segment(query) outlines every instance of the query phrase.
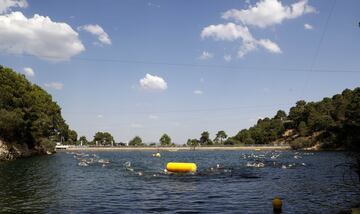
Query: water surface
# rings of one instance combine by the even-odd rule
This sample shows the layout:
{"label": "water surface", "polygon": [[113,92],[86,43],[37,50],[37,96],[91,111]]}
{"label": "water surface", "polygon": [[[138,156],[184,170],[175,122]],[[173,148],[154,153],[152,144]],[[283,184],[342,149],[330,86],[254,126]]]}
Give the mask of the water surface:
{"label": "water surface", "polygon": [[[152,151],[135,151],[95,152],[91,151],[78,154],[66,152],[60,152],[51,156],[37,157],[4,163],[0,163],[0,212],[85,213],[155,213],[159,212],[182,213],[272,213],[271,201],[274,196],[281,196],[284,205],[283,209],[284,213],[334,213],[350,207],[360,200],[360,187],[356,176],[345,168],[337,166],[348,161],[344,153],[338,152],[319,152],[315,153],[286,151],[195,151],[161,152],[161,158],[152,157]],[[196,162],[198,166],[198,173],[185,175],[167,174],[163,171],[168,161]],[[103,162],[109,160],[108,164]]]}

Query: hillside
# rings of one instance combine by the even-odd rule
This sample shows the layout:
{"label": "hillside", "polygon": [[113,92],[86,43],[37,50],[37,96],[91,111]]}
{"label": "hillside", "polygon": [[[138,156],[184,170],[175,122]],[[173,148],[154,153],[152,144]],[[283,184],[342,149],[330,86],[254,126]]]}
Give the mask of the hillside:
{"label": "hillside", "polygon": [[32,155],[50,153],[54,151],[54,142],[59,141],[62,137],[65,141],[68,137],[69,129],[61,115],[61,109],[52,99],[51,95],[38,86],[29,82],[24,75],[19,74],[10,69],[0,66],[0,160],[9,160]]}
{"label": "hillside", "polygon": [[347,89],[340,94],[336,94],[331,98],[325,98],[318,102],[306,102],[303,100],[298,101],[295,106],[291,108],[288,115],[283,110],[279,110],[273,118],[267,118],[258,120],[257,124],[250,128],[239,131],[237,135],[230,137],[225,144],[258,144],[289,143],[293,149],[297,149],[316,146],[321,149],[336,149],[341,148],[359,152],[360,142],[360,87],[353,90]]}

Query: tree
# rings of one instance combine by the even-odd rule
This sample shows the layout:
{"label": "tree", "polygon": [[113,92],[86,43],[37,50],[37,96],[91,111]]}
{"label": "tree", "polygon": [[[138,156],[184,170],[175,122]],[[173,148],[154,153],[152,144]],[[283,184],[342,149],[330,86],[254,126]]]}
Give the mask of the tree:
{"label": "tree", "polygon": [[0,139],[6,142],[11,142],[21,144],[25,144],[29,147],[27,148],[36,150],[40,153],[53,150],[55,146],[55,142],[60,142],[62,138],[68,137],[69,131],[69,127],[65,122],[61,115],[61,109],[52,99],[51,95],[35,84],[30,83],[24,76],[13,71],[11,69],[0,66]]}
{"label": "tree", "polygon": [[163,134],[160,139],[159,141],[161,146],[171,146],[172,144],[171,139],[167,134]]}
{"label": "tree", "polygon": [[306,136],[308,132],[308,128],[305,122],[303,121],[301,121],[298,127],[298,131],[301,137],[302,136]]}
{"label": "tree", "polygon": [[87,145],[88,143],[88,141],[86,137],[85,136],[81,136],[79,139],[80,143],[82,143],[82,145]]}
{"label": "tree", "polygon": [[94,137],[93,142],[93,143],[97,143],[97,145],[104,145],[102,146],[109,145],[113,145],[114,141],[113,137],[110,133],[106,132],[97,132]]}
{"label": "tree", "polygon": [[223,144],[223,142],[227,137],[227,135],[225,131],[221,130],[222,131],[218,131],[214,140],[214,142],[218,144],[218,143]]}
{"label": "tree", "polygon": [[195,139],[188,139],[186,145],[191,147],[195,147],[199,145],[199,140]]}
{"label": "tree", "polygon": [[282,110],[278,110],[276,115],[275,115],[274,119],[278,119],[282,121],[286,120],[287,116],[285,112],[285,111]]}
{"label": "tree", "polygon": [[242,143],[247,144],[253,144],[255,143],[251,136],[251,134],[249,130],[245,129],[241,130],[235,137],[235,139]]}
{"label": "tree", "polygon": [[67,137],[65,144],[76,144],[77,140],[77,132],[73,130],[69,130]]}
{"label": "tree", "polygon": [[132,140],[129,141],[129,146],[143,146],[144,144],[143,145],[142,140],[139,136],[135,136]]}
{"label": "tree", "polygon": [[289,117],[290,120],[294,121],[295,125],[297,126],[301,121],[305,121],[306,119],[305,110],[306,102],[303,100],[301,100],[297,102],[295,107],[290,108]]}
{"label": "tree", "polygon": [[202,132],[199,143],[201,144],[199,145],[212,145],[213,143],[210,138],[210,136],[209,132],[205,131],[203,132]]}

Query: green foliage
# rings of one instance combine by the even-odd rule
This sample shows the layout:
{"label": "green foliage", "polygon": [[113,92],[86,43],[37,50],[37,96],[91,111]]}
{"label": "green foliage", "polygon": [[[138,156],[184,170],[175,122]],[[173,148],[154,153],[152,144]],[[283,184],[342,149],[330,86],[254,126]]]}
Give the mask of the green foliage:
{"label": "green foliage", "polygon": [[167,134],[163,134],[159,140],[161,146],[171,146],[172,144],[171,139]]}
{"label": "green foliage", "polygon": [[323,148],[337,148],[341,147],[350,149],[354,151],[359,151],[360,134],[360,87],[353,90],[346,89],[340,94],[335,95],[331,98],[325,98],[319,102],[311,102],[307,103],[302,100],[298,101],[294,107],[290,108],[288,117],[284,111],[279,110],[273,118],[267,118],[258,120],[257,124],[250,128],[241,130],[238,134],[228,139],[224,144],[235,144],[239,143],[248,144],[267,144],[282,138],[285,131],[290,129],[294,131],[295,137],[299,135],[299,139],[291,142],[292,148],[302,148],[311,145],[315,142],[320,143]]}
{"label": "green foliage", "polygon": [[186,145],[191,147],[195,147],[199,145],[199,140],[195,139],[188,139]]}
{"label": "green foliage", "polygon": [[30,149],[31,148],[46,149],[51,147],[54,148],[52,142],[59,141],[63,138],[68,138],[69,132],[68,126],[63,119],[61,115],[61,109],[56,103],[52,101],[52,97],[48,93],[38,86],[29,82],[24,75],[18,74],[11,70],[11,69],[0,66],[0,138],[8,142],[26,143]]}
{"label": "green foliage", "polygon": [[308,128],[305,122],[303,121],[302,120],[299,124],[297,129],[300,136],[306,136],[308,133]]}
{"label": "green foliage", "polygon": [[224,140],[226,140],[227,136],[228,137],[225,131],[221,130],[222,131],[218,131],[218,133],[217,133],[215,138],[214,141],[216,144],[223,144]]}
{"label": "green foliage", "polygon": [[108,145],[112,145],[114,143],[114,139],[112,135],[110,133],[106,132],[97,132],[94,137],[93,142],[95,145],[97,142],[97,145],[104,145],[102,146]]}
{"label": "green foliage", "polygon": [[286,120],[287,119],[287,115],[286,115],[285,111],[281,110],[279,110],[275,116],[274,119],[278,119],[282,121]]}
{"label": "green foliage", "polygon": [[199,143],[201,144],[199,145],[212,145],[213,143],[210,138],[210,136],[209,132],[205,131],[201,134],[201,135]]}
{"label": "green foliage", "polygon": [[250,131],[246,129],[244,129],[240,131],[235,137],[235,139],[239,142],[240,142],[244,144],[254,144],[255,142],[252,137]]}
{"label": "green foliage", "polygon": [[142,140],[139,136],[135,136],[131,141],[130,139],[129,146],[144,146],[143,142],[142,144]]}
{"label": "green foliage", "polygon": [[69,130],[67,136],[67,138],[64,144],[70,144],[70,145],[74,144],[78,144],[77,140],[77,136],[78,136],[76,131],[72,130]]}
{"label": "green foliage", "polygon": [[235,138],[237,137],[229,137],[224,143],[224,145],[231,145],[240,144],[241,142],[240,141]]}
{"label": "green foliage", "polygon": [[79,139],[80,143],[81,141],[83,145],[87,145],[88,143],[88,141],[86,137],[85,136],[81,136]]}

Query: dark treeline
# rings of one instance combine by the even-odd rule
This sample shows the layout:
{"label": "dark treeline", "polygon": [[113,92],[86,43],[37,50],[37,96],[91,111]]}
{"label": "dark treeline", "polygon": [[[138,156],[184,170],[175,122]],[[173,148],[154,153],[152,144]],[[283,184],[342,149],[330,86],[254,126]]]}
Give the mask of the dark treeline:
{"label": "dark treeline", "polygon": [[306,147],[317,146],[324,149],[329,149],[344,148],[359,151],[360,139],[360,87],[353,90],[347,89],[340,94],[336,94],[331,98],[325,98],[321,101],[317,102],[306,102],[302,100],[297,102],[295,106],[291,108],[288,115],[280,109],[273,118],[267,118],[258,120],[257,124],[250,128],[241,130],[238,134],[228,139],[224,144],[250,144],[289,143],[295,149]]}
{"label": "dark treeline", "polygon": [[61,115],[61,109],[52,99],[51,95],[35,84],[30,83],[23,75],[16,73],[10,69],[0,66],[0,140],[1,140],[7,143],[27,145],[29,149],[45,152],[54,149],[54,142],[63,140],[64,141],[69,141],[71,136],[73,133],[65,122]]}
{"label": "dark treeline", "polygon": [[[147,145],[147,144],[143,143],[142,138],[138,136],[136,136],[130,140],[127,144],[125,143],[120,142],[116,143],[112,135],[108,132],[97,132],[94,137],[92,141],[88,141],[86,137],[85,136],[81,136],[78,140],[74,139],[75,140],[72,144],[78,145],[89,146],[126,146],[126,145],[134,147],[147,146],[157,146],[157,145],[169,147],[170,146],[176,146],[172,141],[169,135],[167,134],[163,134],[160,138],[158,144],[154,142]],[[65,144],[69,143],[69,141],[64,143]]]}

